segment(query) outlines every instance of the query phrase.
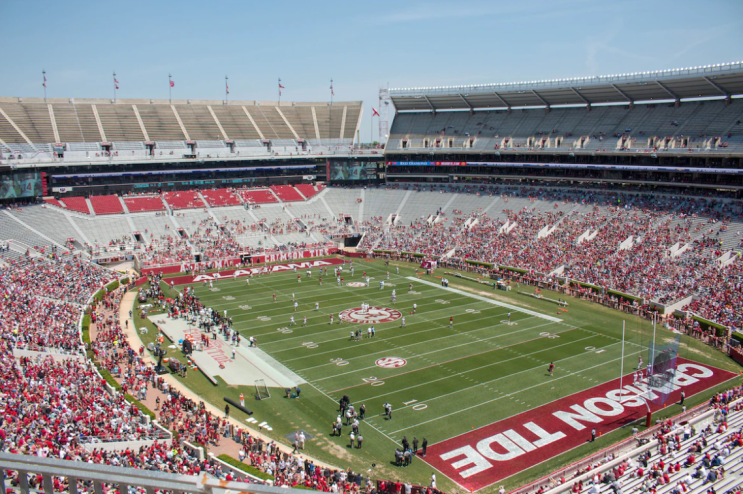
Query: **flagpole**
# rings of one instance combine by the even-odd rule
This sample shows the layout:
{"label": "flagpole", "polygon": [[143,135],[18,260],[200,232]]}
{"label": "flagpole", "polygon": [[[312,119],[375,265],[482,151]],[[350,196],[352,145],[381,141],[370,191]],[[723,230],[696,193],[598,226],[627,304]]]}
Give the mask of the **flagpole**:
{"label": "flagpole", "polygon": [[330,84],[331,95],[330,100],[330,104],[332,107],[333,101],[333,97],[334,93],[333,86],[333,80],[331,77]]}
{"label": "flagpole", "polygon": [[228,76],[225,76],[225,102],[229,101],[228,100],[229,91],[228,84]]}
{"label": "flagpole", "polygon": [[47,101],[47,91],[46,78],[45,76],[46,72],[43,68],[42,72],[43,76],[44,83],[43,81],[44,93],[44,98],[45,104]]}
{"label": "flagpole", "polygon": [[169,103],[172,104],[172,76],[173,75],[169,74]]}
{"label": "flagpole", "polygon": [[117,89],[116,80],[116,75],[115,71],[113,71],[113,75],[114,97],[114,104],[116,101],[116,87]]}
{"label": "flagpole", "polygon": [[280,107],[281,91],[281,80],[279,76],[278,81],[278,104]]}
{"label": "flagpole", "polygon": [[619,403],[622,404],[623,384],[623,367],[625,351],[625,327],[626,323],[623,319],[622,345],[621,357],[620,368],[620,386]]}

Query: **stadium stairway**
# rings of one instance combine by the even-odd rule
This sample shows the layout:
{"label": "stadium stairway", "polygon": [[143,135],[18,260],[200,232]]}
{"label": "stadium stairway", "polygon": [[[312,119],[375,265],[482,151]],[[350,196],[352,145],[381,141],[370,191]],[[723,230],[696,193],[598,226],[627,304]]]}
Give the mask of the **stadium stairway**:
{"label": "stadium stairway", "polygon": [[297,193],[300,197],[301,196],[304,201],[307,201],[308,198],[303,194],[301,190],[300,190],[296,187],[294,187],[294,189]]}
{"label": "stadium stairway", "polygon": [[126,203],[123,199],[122,197],[117,195],[118,198],[121,203],[122,207],[122,208],[127,215],[127,218],[130,213],[130,212]]}
{"label": "stadium stairway", "polygon": [[215,213],[211,206],[210,205],[209,201],[205,198],[201,191],[197,191],[197,193],[198,197],[202,200],[205,206],[205,208],[211,217],[216,221],[217,225],[221,225],[223,223],[222,222]]}
{"label": "stadium stairway", "polygon": [[[140,231],[135,225],[133,220],[133,216],[130,214],[126,214],[125,218],[130,228],[132,233],[132,238],[135,231]],[[145,245],[150,245],[149,239],[144,235],[142,234],[141,236]]]}
{"label": "stadium stairway", "polygon": [[[292,213],[291,208],[287,207],[284,210],[291,219],[292,222],[296,222],[297,220],[296,216]],[[315,236],[313,232],[309,231],[310,232],[299,232],[304,234],[309,236],[314,242],[321,242]],[[304,224],[303,221],[302,224]]]}
{"label": "stadium stairway", "polygon": [[320,196],[320,200],[325,206],[329,214],[329,218],[334,220],[335,218],[336,220],[336,214],[335,214],[326,200],[324,196]]}
{"label": "stadium stairway", "polygon": [[167,201],[165,197],[162,195],[161,194],[161,199],[164,205],[165,205],[166,211],[169,216],[173,214],[173,209]]}
{"label": "stadium stairway", "polygon": [[78,238],[86,245],[93,245],[93,244],[80,227],[77,225],[69,214],[65,214],[66,218],[73,227],[80,237]]}
{"label": "stadium stairway", "polygon": [[364,221],[364,213],[366,198],[366,189],[361,189],[361,193],[360,195],[361,201],[359,204],[359,209],[358,214],[357,221],[362,222]]}
{"label": "stadium stairway", "polygon": [[271,187],[267,187],[269,188],[267,189],[276,199],[278,203],[283,204],[283,202],[281,199]]}
{"label": "stadium stairway", "polygon": [[87,196],[85,199],[85,200],[91,216],[96,216],[96,213],[90,200]]}

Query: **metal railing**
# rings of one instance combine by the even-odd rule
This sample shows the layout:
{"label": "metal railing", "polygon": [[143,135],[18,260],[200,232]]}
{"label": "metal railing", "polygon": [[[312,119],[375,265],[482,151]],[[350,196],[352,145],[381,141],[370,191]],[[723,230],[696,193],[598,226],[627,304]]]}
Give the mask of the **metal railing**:
{"label": "metal railing", "polygon": [[[196,494],[223,494],[228,491],[239,493],[274,494],[300,493],[298,489],[279,488],[255,483],[231,482],[215,479],[203,474],[199,476],[190,476],[138,469],[118,467],[31,456],[0,453],[0,494],[6,494],[9,471],[18,472],[17,487],[13,485],[14,490],[23,494],[42,492],[51,494],[55,492],[53,478],[65,478],[69,484],[68,493],[78,494],[78,482],[84,483],[86,492],[103,494],[105,486],[115,485],[120,493],[125,494],[133,491],[154,494],[156,490],[160,492]],[[43,482],[39,485],[33,485],[29,480],[29,475],[41,476]]]}

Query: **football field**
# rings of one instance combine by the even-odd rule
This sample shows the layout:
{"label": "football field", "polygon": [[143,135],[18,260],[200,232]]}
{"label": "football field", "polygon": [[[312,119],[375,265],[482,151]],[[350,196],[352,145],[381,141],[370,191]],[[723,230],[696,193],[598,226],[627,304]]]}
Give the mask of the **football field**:
{"label": "football field", "polygon": [[[346,394],[357,409],[364,404],[368,413],[361,426],[368,439],[371,431],[388,439],[390,451],[404,438],[427,438],[429,447],[619,378],[622,355],[621,318],[613,318],[612,324],[593,323],[582,326],[565,321],[573,314],[557,311],[559,306],[511,292],[506,296],[487,285],[470,283],[471,287],[442,287],[440,278],[416,274],[414,269],[387,267],[381,262],[354,261],[354,276],[349,273],[350,263],[343,265],[343,285],[338,284],[332,270],[338,265],[327,265],[327,275],[316,267],[308,278],[306,269],[290,270],[251,277],[248,285],[245,277],[218,279],[211,288],[202,282],[190,284],[204,305],[228,314],[242,338],[257,337],[258,347],[306,381],[324,400],[312,403],[323,408],[322,420],[333,421],[341,398]],[[647,359],[647,335],[637,330],[624,342],[624,375],[634,372],[640,356]],[[383,413],[385,402],[392,406],[392,418]],[[436,275],[460,281],[438,269]],[[547,368],[554,361],[554,375],[550,376]],[[360,340],[350,335],[360,329],[362,334]],[[334,438],[339,444],[347,442],[346,437]],[[374,337],[369,337],[368,328],[374,327]],[[370,278],[368,287],[363,272]]]}
{"label": "football field", "polygon": [[[356,261],[353,278],[345,272],[344,282],[362,282],[364,270],[371,279],[368,287],[338,286],[330,265],[327,276],[314,271],[309,279],[303,270],[252,277],[249,287],[244,278],[219,280],[217,293],[195,284],[196,293],[207,307],[227,312],[242,337],[256,337],[262,349],[336,402],[346,394],[357,407],[364,404],[369,412],[366,422],[398,443],[404,435],[426,437],[432,444],[606,381],[618,376],[622,342],[618,337],[564,324],[557,315],[521,312],[515,305],[504,307],[502,303],[452,288],[444,288],[434,281],[391,273],[388,281],[383,265]],[[647,349],[631,342],[625,350],[626,366],[636,365],[638,355]],[[341,319],[339,312],[358,308],[355,318],[365,322],[355,323]],[[361,312],[362,302],[378,308],[367,320]],[[386,401],[392,405],[393,419],[378,415]],[[362,339],[352,342],[349,332],[362,329]],[[551,361],[555,362],[554,377],[550,378],[547,369]],[[375,337],[367,337],[370,326],[375,327]],[[291,296],[299,303],[295,313]],[[392,302],[392,290],[396,290],[396,303]],[[385,288],[380,290],[378,281],[385,281]],[[292,315],[297,324],[289,326]],[[412,315],[414,302],[418,309]],[[247,304],[250,310],[239,309]]]}

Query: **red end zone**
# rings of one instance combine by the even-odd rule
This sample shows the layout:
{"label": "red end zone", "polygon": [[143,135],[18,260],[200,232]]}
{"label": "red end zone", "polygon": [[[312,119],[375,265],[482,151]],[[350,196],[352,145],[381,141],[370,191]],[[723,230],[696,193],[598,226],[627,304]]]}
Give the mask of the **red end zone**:
{"label": "red end zone", "polygon": [[306,278],[305,274],[305,270],[317,268],[321,268],[327,266],[344,264],[344,260],[332,258],[332,259],[308,261],[297,262],[270,266],[264,266],[252,268],[235,269],[198,275],[190,275],[167,278],[162,279],[168,284],[181,285],[223,279],[231,279],[253,275],[267,274],[272,272],[291,271],[296,267],[304,282],[311,282],[320,277],[319,272],[313,273],[312,278]]}
{"label": "red end zone", "polygon": [[[624,378],[621,404],[619,400],[619,379],[592,388],[428,447],[425,461],[467,489],[478,490],[585,443],[590,440],[592,428],[598,435],[608,433],[627,423],[644,417],[647,412],[645,401],[637,396],[647,389],[641,384],[632,384],[633,373]],[[688,397],[735,377],[734,373],[679,358],[673,391],[666,403],[678,403],[682,389]],[[650,403],[650,407],[653,412],[663,407]]]}

